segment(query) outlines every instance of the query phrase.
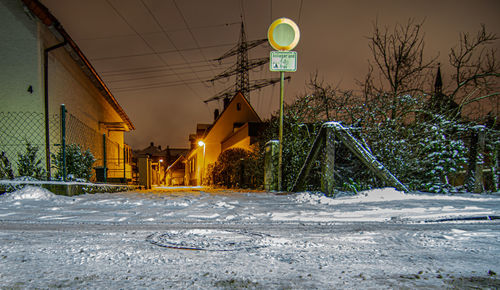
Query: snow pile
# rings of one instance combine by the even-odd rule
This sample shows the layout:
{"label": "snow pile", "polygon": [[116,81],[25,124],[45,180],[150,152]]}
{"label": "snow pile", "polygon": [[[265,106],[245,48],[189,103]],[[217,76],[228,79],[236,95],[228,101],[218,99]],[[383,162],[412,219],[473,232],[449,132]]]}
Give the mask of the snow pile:
{"label": "snow pile", "polygon": [[55,198],[55,194],[54,194],[48,190],[40,187],[29,186],[25,186],[25,187],[19,190],[9,193],[5,194],[5,199],[10,200],[50,200]]}
{"label": "snow pile", "polygon": [[297,194],[294,198],[296,202],[301,203],[321,204],[330,205],[352,203],[365,202],[369,202],[390,201],[407,199],[409,196],[404,193],[393,188],[382,188],[380,189],[375,189],[361,192],[357,195],[351,196],[346,196],[337,198],[333,198],[327,197],[321,194],[317,194],[313,193],[305,192]]}
{"label": "snow pile", "polygon": [[306,192],[300,193],[292,197],[291,198],[298,203],[321,204],[326,205],[351,204],[359,203],[380,202],[403,201],[410,201],[415,200],[422,201],[426,200],[431,201],[443,200],[444,201],[457,201],[490,202],[496,199],[493,195],[476,195],[470,194],[450,195],[442,194],[422,193],[406,194],[393,188],[383,188],[379,189],[375,189],[361,192],[359,194],[350,196],[344,196],[335,198],[327,197],[322,194]]}
{"label": "snow pile", "polygon": [[379,189],[375,189],[367,191],[362,192],[357,196],[360,201],[381,201],[385,200],[389,201],[396,200],[402,200],[407,198],[407,195],[403,192],[399,191],[394,188],[383,188]]}

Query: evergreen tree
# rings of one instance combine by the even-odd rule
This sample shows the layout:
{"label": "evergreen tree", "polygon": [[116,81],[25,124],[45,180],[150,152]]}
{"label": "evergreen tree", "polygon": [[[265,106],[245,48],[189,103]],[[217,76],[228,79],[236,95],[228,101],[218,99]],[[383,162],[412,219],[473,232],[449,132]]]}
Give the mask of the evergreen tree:
{"label": "evergreen tree", "polygon": [[14,174],[10,163],[6,155],[5,156],[5,152],[1,152],[0,157],[0,178],[3,178],[14,179]]}
{"label": "evergreen tree", "polygon": [[[66,147],[66,173],[67,177],[73,178],[77,178],[81,179],[90,180],[92,174],[92,170],[94,162],[96,161],[93,155],[89,149],[82,151],[79,145],[75,144],[71,144]],[[57,155],[53,155],[54,166],[57,170],[56,175],[57,178],[63,178],[63,157],[62,150],[60,150]]]}
{"label": "evergreen tree", "polygon": [[18,174],[21,176],[32,177],[38,179],[42,179],[45,174],[45,170],[42,168],[42,164],[41,159],[37,159],[38,146],[32,146],[30,142],[26,142],[26,149],[24,153],[18,153],[17,168],[18,166]]}

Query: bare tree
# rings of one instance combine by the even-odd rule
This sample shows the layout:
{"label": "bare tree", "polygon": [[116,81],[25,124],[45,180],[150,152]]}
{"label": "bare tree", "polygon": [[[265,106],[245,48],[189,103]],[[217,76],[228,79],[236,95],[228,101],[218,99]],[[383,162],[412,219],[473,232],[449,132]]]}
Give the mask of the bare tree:
{"label": "bare tree", "polygon": [[424,35],[422,31],[423,22],[417,22],[410,18],[405,25],[397,24],[391,31],[387,28],[381,29],[376,21],[373,25],[373,34],[369,39],[369,46],[371,50],[376,69],[378,70],[379,76],[378,83],[373,78],[373,67],[370,63],[370,73],[365,83],[365,93],[371,94],[371,98],[376,97],[386,99],[390,102],[390,111],[389,118],[396,119],[407,113],[408,104],[399,97],[407,95],[414,96],[418,94],[422,95],[424,85],[429,81],[429,75],[428,70],[434,66],[436,57],[429,60],[425,60],[424,55]]}
{"label": "bare tree", "polygon": [[454,100],[459,104],[458,115],[463,111],[464,107],[478,102],[485,99],[496,98],[500,95],[499,79],[500,75],[500,64],[496,58],[496,49],[489,47],[499,38],[494,34],[487,32],[485,25],[481,25],[481,28],[474,37],[467,33],[460,33],[458,46],[451,49],[449,55],[449,61],[454,70],[452,77],[453,85],[449,97]]}

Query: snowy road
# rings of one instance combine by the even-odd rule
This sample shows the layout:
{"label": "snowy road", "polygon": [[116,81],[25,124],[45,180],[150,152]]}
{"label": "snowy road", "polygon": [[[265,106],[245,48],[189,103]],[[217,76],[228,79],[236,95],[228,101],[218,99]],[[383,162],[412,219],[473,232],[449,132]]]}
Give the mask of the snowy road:
{"label": "snowy road", "polygon": [[[391,189],[371,191],[359,196],[333,199],[307,193],[285,196],[262,193],[154,193],[101,194],[72,197],[55,196],[41,189],[30,188],[0,197],[0,287],[5,288],[237,288],[383,288],[388,288],[499,287],[500,223],[500,196],[460,196],[404,195]],[[493,220],[477,220],[488,216]]]}

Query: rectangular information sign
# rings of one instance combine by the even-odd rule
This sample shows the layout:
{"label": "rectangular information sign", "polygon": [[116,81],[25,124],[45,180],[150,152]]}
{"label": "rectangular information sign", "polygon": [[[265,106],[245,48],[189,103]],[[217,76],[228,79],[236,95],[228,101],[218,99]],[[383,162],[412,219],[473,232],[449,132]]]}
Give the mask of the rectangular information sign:
{"label": "rectangular information sign", "polygon": [[297,51],[271,51],[270,56],[270,71],[289,72],[295,72],[297,69]]}

